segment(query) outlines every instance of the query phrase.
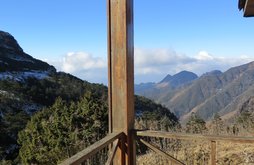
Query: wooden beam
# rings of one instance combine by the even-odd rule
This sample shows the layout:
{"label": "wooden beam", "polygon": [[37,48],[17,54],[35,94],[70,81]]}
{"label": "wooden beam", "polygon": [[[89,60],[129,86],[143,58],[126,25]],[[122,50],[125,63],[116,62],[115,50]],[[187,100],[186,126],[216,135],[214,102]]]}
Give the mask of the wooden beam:
{"label": "wooden beam", "polygon": [[79,165],[86,160],[102,149],[109,145],[109,144],[113,142],[117,139],[121,139],[123,136],[123,132],[116,132],[108,135],[104,138],[100,140],[92,145],[79,152],[73,156],[67,159],[60,164],[61,165]]}
{"label": "wooden beam", "polygon": [[109,97],[109,120],[110,132],[116,132],[120,131],[124,132],[126,136],[124,141],[117,150],[114,161],[114,164],[131,164],[131,165],[135,164],[135,158],[136,154],[135,149],[134,136],[131,131],[134,129],[134,64],[134,50],[133,27],[133,0],[108,0],[108,41],[108,57]]}
{"label": "wooden beam", "polygon": [[244,9],[244,17],[253,17],[254,15],[254,0],[246,0],[245,5],[243,11]]}
{"label": "wooden beam", "polygon": [[155,152],[156,152],[169,160],[173,163],[179,165],[185,165],[184,163],[176,159],[167,153],[161,150],[157,147],[151,144],[150,144],[144,140],[143,139],[139,139],[139,141],[151,149]]}
{"label": "wooden beam", "polygon": [[192,134],[172,133],[159,131],[151,131],[145,130],[147,131],[137,131],[137,136],[155,137],[166,138],[176,139],[189,140],[200,140],[217,141],[223,141],[239,143],[254,143],[254,137],[242,137],[224,136],[204,135]]}
{"label": "wooden beam", "polygon": [[108,159],[106,163],[104,164],[107,165],[111,165],[113,163],[113,159],[115,155],[116,151],[120,141],[119,140],[118,138],[113,144],[111,151],[108,156]]}

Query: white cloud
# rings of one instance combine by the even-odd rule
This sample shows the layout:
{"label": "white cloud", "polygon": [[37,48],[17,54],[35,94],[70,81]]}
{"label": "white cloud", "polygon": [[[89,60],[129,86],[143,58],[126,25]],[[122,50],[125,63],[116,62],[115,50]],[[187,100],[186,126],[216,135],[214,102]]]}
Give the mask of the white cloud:
{"label": "white cloud", "polygon": [[[225,71],[230,68],[236,66],[244,64],[254,60],[254,58],[246,55],[239,55],[239,57],[229,57],[217,56],[213,55],[206,51],[202,51],[198,52],[196,56],[191,57],[181,53],[167,49],[146,49],[136,48],[135,51],[134,61],[135,65],[135,83],[146,82],[158,82],[168,74],[172,75],[177,73],[183,70],[187,70],[195,73],[199,75],[214,70],[218,70]],[[55,66],[57,70],[67,72],[87,81],[107,84],[107,63],[106,59],[96,57],[91,54],[83,52],[72,52],[66,54],[61,61],[47,61]]]}
{"label": "white cloud", "polygon": [[214,59],[215,58],[211,56],[208,52],[204,51],[200,51],[194,58],[196,58],[198,60],[209,61],[210,59],[210,61]]}
{"label": "white cloud", "polygon": [[72,74],[84,80],[95,83],[102,83],[107,84],[107,62],[104,58],[96,57],[91,54],[84,52],[70,52],[65,55],[62,59],[58,61],[54,61],[46,60],[50,64],[55,66],[58,71],[64,71],[64,72]]}
{"label": "white cloud", "polygon": [[168,49],[144,49],[136,48],[135,51],[134,61],[135,65],[135,74],[137,75],[150,74],[160,74],[166,72],[164,71],[168,72],[170,68],[174,67],[176,65],[182,65],[190,62],[194,62],[197,60],[189,57],[185,55],[177,53]]}
{"label": "white cloud", "polygon": [[[135,70],[136,82],[142,82],[151,81],[155,82],[159,81],[163,78],[168,74],[172,75],[177,73],[183,70],[187,70],[195,73],[199,75],[214,70],[218,70],[225,71],[230,68],[236,66],[244,64],[249,62],[254,61],[254,58],[244,55],[237,57],[229,57],[217,56],[213,55],[206,51],[202,51],[198,52],[195,56],[191,57],[168,49],[145,49],[135,48]],[[150,81],[149,79],[150,76]]]}
{"label": "white cloud", "polygon": [[86,71],[94,69],[97,69],[106,68],[106,63],[103,59],[96,57],[94,57],[90,54],[83,52],[69,52],[71,53],[67,53],[67,54],[63,59],[62,70],[69,73],[73,73],[81,71]]}
{"label": "white cloud", "polygon": [[144,49],[136,48],[135,51],[135,65],[139,67],[150,66],[150,65],[154,66],[169,65],[173,65],[175,62],[176,59],[179,63],[185,63],[191,60],[193,60],[192,59],[183,54],[176,53],[175,51],[172,51],[168,49]]}

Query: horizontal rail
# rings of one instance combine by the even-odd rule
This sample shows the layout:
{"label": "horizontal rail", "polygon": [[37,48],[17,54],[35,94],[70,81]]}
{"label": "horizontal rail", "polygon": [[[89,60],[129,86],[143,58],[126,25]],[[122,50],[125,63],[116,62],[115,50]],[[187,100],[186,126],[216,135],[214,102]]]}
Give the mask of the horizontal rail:
{"label": "horizontal rail", "polygon": [[139,136],[153,137],[166,138],[176,139],[189,140],[200,140],[217,141],[224,141],[242,143],[254,143],[254,137],[244,137],[228,136],[224,136],[206,135],[188,134],[176,133],[172,133],[160,131],[150,131],[146,130],[144,131],[136,131],[138,137]]}
{"label": "horizontal rail", "polygon": [[102,139],[90,146],[79,152],[73,156],[67,159],[61,163],[59,164],[62,165],[78,165],[80,164],[93,155],[113,142],[117,139],[122,138],[122,136],[125,134],[122,132],[118,132],[120,133],[112,133],[108,134],[105,138]]}

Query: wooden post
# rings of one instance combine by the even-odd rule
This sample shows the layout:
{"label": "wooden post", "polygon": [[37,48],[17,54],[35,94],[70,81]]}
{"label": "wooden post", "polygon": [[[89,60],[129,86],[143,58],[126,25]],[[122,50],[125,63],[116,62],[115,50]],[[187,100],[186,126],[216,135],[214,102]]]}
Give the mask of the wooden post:
{"label": "wooden post", "polygon": [[211,165],[216,165],[216,141],[211,141]]}
{"label": "wooden post", "polygon": [[114,132],[121,131],[125,133],[125,138],[121,141],[116,153],[114,160],[114,164],[124,164],[135,165],[136,161],[135,158],[136,154],[135,151],[134,134],[131,132],[134,128],[134,116],[135,118],[134,109],[134,50],[133,27],[133,0],[108,0],[107,9],[108,7],[108,65],[109,89],[109,127],[110,132]]}

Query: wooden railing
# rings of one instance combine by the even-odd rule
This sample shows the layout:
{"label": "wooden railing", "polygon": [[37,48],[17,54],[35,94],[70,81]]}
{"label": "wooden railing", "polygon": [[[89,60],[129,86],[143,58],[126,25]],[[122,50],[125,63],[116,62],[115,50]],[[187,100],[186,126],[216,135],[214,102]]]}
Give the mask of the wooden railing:
{"label": "wooden railing", "polygon": [[[159,154],[167,159],[173,163],[179,165],[184,165],[185,163],[178,160],[172,156],[153,145],[141,138],[144,137],[148,137],[163,138],[183,140],[201,140],[210,141],[211,145],[211,164],[214,165],[216,164],[216,143],[220,141],[232,142],[237,143],[254,143],[254,137],[238,137],[224,136],[204,135],[200,135],[176,133],[172,133],[160,131],[152,131],[147,130],[143,131],[133,131],[136,135],[137,139],[136,140],[143,144],[155,152]],[[105,164],[107,165],[111,165],[117,148],[122,140],[123,140],[125,136],[123,132],[118,132],[120,133],[113,133],[109,134],[104,138],[97,142],[80,152],[61,163],[60,165],[79,165],[104,148],[110,145],[111,145],[110,150],[107,161]],[[133,163],[134,164],[137,162]]]}
{"label": "wooden railing", "polygon": [[[216,163],[216,143],[220,141],[232,142],[237,143],[254,143],[254,137],[240,137],[224,136],[204,135],[185,134],[179,133],[172,133],[160,131],[150,131],[147,130],[143,131],[136,131],[137,137],[148,137],[167,138],[171,139],[190,140],[201,140],[210,141],[211,143],[211,156],[210,154],[211,160],[211,165],[215,165]],[[139,141],[154,151],[168,159],[173,163],[182,165],[184,163],[178,160],[177,160],[170,155],[161,150],[157,147],[156,147],[141,139]]]}
{"label": "wooden railing", "polygon": [[110,145],[111,144],[113,144],[111,150],[111,151],[108,156],[108,159],[106,163],[108,165],[112,164],[113,159],[115,154],[116,148],[118,147],[119,143],[123,138],[124,134],[123,132],[118,132],[120,133],[113,133],[109,134],[104,138],[95,143],[87,148],[79,152],[78,153],[62,162],[60,165],[79,165],[81,164],[95,154],[104,148]]}

